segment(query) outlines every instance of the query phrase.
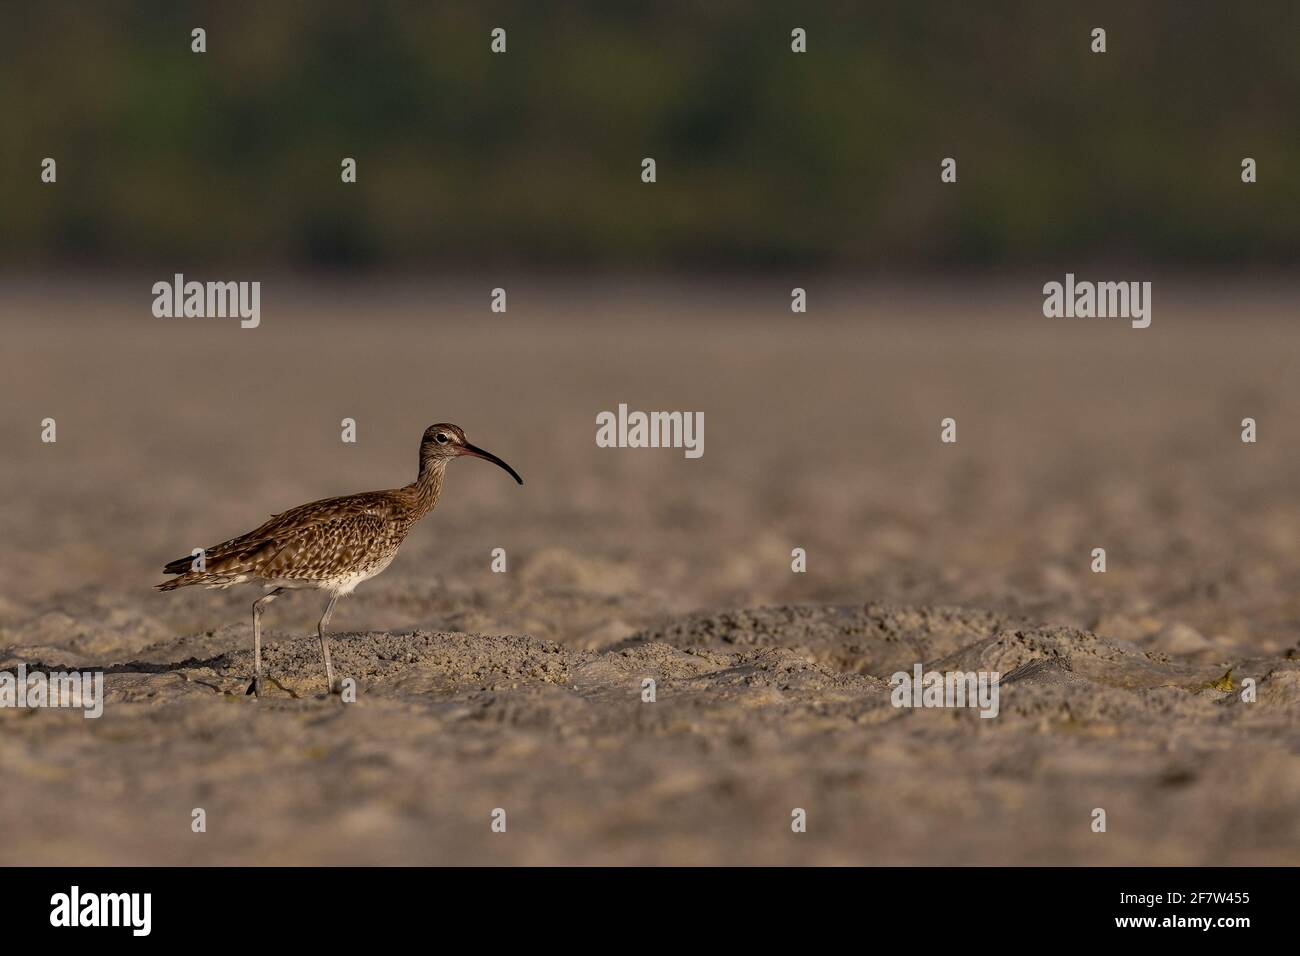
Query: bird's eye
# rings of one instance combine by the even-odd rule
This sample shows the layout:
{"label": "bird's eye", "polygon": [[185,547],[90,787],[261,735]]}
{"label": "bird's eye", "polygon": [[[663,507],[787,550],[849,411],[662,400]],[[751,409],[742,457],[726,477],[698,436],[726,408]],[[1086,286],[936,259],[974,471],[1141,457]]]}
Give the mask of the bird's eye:
{"label": "bird's eye", "polygon": [[449,440],[448,436],[444,433],[439,432],[435,436],[435,440],[440,444],[446,444]]}

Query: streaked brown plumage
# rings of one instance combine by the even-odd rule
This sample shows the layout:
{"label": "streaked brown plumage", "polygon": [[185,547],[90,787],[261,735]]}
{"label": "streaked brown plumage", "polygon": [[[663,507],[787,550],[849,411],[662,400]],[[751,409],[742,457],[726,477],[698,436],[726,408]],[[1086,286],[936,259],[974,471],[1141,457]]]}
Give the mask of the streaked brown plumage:
{"label": "streaked brown plumage", "polygon": [[411,527],[435,507],[442,489],[446,467],[453,458],[469,455],[497,463],[522,485],[522,478],[501,459],[469,443],[461,427],[445,423],[426,428],[420,447],[420,468],[416,481],[401,488],[318,500],[275,515],[257,529],[204,550],[200,569],[194,557],[179,558],[165,565],[165,572],[179,576],[156,586],[161,591],[193,585],[220,589],[251,581],[262,585],[269,592],[254,603],[254,676],[249,692],[260,696],[260,617],[264,606],[286,589],[323,589],[332,594],[318,628],[329,691],[335,690],[325,629],[338,597],[350,593],[359,583],[382,572],[392,561]]}

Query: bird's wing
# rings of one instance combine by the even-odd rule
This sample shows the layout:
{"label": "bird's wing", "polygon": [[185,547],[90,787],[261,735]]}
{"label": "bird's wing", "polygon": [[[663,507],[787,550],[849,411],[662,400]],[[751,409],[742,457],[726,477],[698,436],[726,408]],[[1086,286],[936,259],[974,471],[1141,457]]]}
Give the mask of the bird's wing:
{"label": "bird's wing", "polygon": [[[293,555],[310,548],[313,555],[309,562],[314,566],[327,551],[316,552],[326,542],[361,542],[372,539],[384,530],[383,499],[374,494],[360,494],[312,502],[272,516],[267,522],[252,531],[204,550],[205,571],[217,574],[252,573],[267,575],[267,568],[283,568]],[[185,566],[180,571],[189,570],[190,557],[172,563]]]}
{"label": "bird's wing", "polygon": [[298,527],[277,539],[278,549],[258,563],[257,573],[266,578],[291,578],[313,580],[328,579],[368,565],[371,558],[386,549],[387,539],[392,530],[391,524],[377,513],[348,511]]}

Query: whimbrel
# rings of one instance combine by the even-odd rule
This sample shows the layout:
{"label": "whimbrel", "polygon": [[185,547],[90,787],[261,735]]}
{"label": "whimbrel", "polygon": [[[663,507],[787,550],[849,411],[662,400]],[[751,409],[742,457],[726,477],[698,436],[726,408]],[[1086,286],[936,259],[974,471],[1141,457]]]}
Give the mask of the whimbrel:
{"label": "whimbrel", "polygon": [[286,589],[319,589],[329,591],[331,596],[317,627],[329,693],[335,689],[326,628],[338,598],[387,568],[412,526],[434,508],[442,489],[446,467],[453,458],[469,455],[498,464],[522,485],[522,479],[504,460],[468,442],[461,427],[445,423],[430,426],[422,436],[418,477],[413,483],[396,489],[323,499],[277,514],[255,530],[204,550],[200,567],[190,555],[167,563],[164,571],[179,576],[156,586],[161,591],[192,585],[221,589],[248,582],[258,583],[268,592],[253,603],[254,668],[248,693],[261,697],[261,646],[260,621],[263,608]]}

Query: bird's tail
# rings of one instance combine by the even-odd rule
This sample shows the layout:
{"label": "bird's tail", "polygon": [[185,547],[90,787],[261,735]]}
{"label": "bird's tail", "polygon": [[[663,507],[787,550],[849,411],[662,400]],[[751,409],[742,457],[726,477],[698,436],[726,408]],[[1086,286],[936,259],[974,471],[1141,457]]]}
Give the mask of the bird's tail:
{"label": "bird's tail", "polygon": [[178,575],[178,577],[155,585],[156,590],[167,591],[197,583],[202,575],[194,569],[193,564],[194,559],[192,555],[169,561],[164,567],[164,572],[169,574]]}
{"label": "bird's tail", "polygon": [[177,575],[175,579],[154,586],[159,590],[170,590],[191,585],[197,585],[212,588],[225,588],[257,576],[256,571],[259,562],[274,556],[280,546],[273,540],[263,540],[241,547],[230,547],[239,544],[237,540],[207,550],[204,564],[195,568],[196,556],[192,554],[167,563],[163,568],[166,573]]}
{"label": "bird's tail", "polygon": [[192,569],[194,557],[190,555],[168,562],[164,567],[164,572],[170,574],[182,574]]}

